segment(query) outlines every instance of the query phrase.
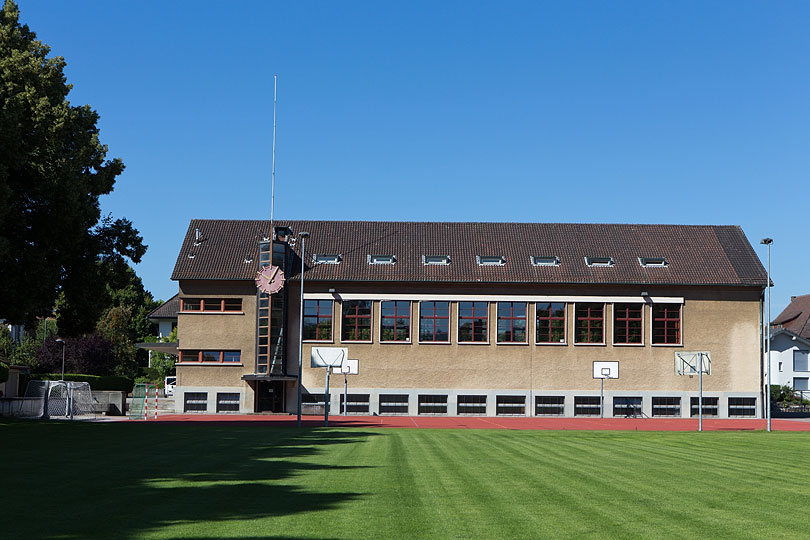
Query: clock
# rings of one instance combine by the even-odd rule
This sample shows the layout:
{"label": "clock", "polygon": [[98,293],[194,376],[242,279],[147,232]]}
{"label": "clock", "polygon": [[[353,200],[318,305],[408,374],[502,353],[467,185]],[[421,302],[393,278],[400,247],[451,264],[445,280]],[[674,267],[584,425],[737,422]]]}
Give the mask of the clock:
{"label": "clock", "polygon": [[261,291],[270,294],[278,293],[284,286],[285,278],[283,271],[278,266],[263,266],[258,272],[255,281],[257,286]]}

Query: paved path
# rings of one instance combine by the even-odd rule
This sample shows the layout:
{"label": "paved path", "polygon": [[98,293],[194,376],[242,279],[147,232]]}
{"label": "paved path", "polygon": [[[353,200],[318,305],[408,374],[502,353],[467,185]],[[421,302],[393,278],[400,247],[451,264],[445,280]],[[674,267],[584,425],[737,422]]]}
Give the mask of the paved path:
{"label": "paved path", "polygon": [[[623,418],[561,418],[495,417],[359,416],[330,416],[329,427],[429,428],[446,429],[586,430],[630,431],[697,431],[698,419],[662,418],[627,419]],[[294,427],[297,422],[296,417],[287,415],[236,415],[173,414],[160,416],[157,420],[150,419],[145,422],[185,422],[236,423],[277,427]],[[763,430],[767,427],[764,419],[713,419],[704,419],[703,426],[705,431],[746,431]],[[810,431],[810,423],[775,418],[772,423],[773,431]],[[306,427],[324,426],[323,417],[305,416],[303,422]]]}

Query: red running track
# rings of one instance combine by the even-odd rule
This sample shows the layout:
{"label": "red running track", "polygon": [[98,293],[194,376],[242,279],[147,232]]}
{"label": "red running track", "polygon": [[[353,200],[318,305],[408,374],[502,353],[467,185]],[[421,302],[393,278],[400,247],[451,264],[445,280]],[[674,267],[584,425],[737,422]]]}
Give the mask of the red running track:
{"label": "red running track", "polygon": [[[469,417],[351,416],[333,416],[329,420],[329,427],[423,428],[430,429],[491,429],[546,430],[667,431],[698,431],[698,419],[666,418],[551,418],[523,417]],[[200,422],[254,425],[259,424],[275,427],[295,427],[297,422],[296,416],[280,415],[233,415],[171,414],[162,416],[155,420],[150,418],[145,422]],[[765,419],[711,419],[703,420],[704,431],[746,431],[763,430],[767,427]],[[810,422],[779,419],[774,419],[771,426],[773,431],[810,431]],[[320,427],[324,425],[323,417],[305,416],[303,420],[304,427]]]}

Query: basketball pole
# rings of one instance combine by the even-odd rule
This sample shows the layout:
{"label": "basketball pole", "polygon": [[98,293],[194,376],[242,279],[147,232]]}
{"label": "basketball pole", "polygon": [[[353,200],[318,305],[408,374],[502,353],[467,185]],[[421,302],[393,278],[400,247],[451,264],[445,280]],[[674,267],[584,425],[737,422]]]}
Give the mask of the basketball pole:
{"label": "basketball pole", "polygon": [[304,281],[305,259],[305,241],[309,236],[310,232],[300,232],[299,235],[301,238],[301,265],[300,288],[299,317],[299,323],[298,346],[299,344],[298,365],[297,396],[297,428],[302,427],[302,415],[301,411],[302,399],[302,368],[303,360],[302,356],[303,338],[304,299]]}
{"label": "basketball pole", "polygon": [[699,402],[698,406],[699,412],[699,432],[703,432],[703,410],[702,405],[703,399],[703,388],[702,384],[703,366],[703,352],[698,353],[699,369]]}
{"label": "basketball pole", "polygon": [[768,316],[765,322],[766,334],[766,352],[767,356],[766,375],[766,389],[765,396],[767,427],[767,432],[771,432],[771,357],[770,334],[771,304],[770,258],[772,239],[768,238],[763,238],[760,243],[767,245],[767,272],[766,276],[767,282],[767,308]]}

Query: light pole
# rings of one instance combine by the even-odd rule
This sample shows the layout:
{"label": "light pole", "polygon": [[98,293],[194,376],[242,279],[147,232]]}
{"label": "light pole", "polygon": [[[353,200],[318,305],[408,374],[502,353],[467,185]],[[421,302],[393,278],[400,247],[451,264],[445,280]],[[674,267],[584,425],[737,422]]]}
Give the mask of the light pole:
{"label": "light pole", "polygon": [[301,263],[300,286],[299,319],[298,348],[299,348],[298,361],[297,398],[297,425],[300,429],[302,425],[302,416],[301,412],[302,398],[302,370],[303,360],[302,356],[303,342],[304,295],[304,281],[305,259],[305,241],[310,236],[310,232],[300,232],[299,236],[301,239]]}
{"label": "light pole", "polygon": [[770,330],[771,308],[771,291],[770,268],[770,261],[771,245],[774,239],[768,238],[763,238],[760,243],[767,246],[767,295],[766,346],[767,363],[766,380],[766,396],[765,394],[766,406],[767,432],[771,432],[771,361]]}
{"label": "light pole", "polygon": [[64,340],[60,338],[58,338],[55,340],[57,343],[61,343],[62,347],[62,363],[61,376],[61,380],[64,381],[65,363],[65,352],[66,344]]}

